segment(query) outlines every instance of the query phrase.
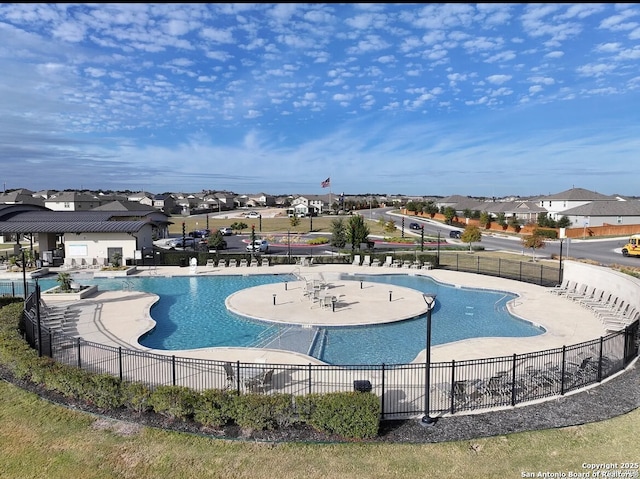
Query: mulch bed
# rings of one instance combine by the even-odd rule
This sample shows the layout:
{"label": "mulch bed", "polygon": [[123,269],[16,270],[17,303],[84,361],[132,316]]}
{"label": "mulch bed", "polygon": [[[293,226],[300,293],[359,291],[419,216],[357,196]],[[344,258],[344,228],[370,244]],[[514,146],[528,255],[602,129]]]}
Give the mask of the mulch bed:
{"label": "mulch bed", "polygon": [[[421,425],[420,419],[414,419],[382,422],[378,437],[361,442],[396,443],[434,443],[475,439],[528,431],[567,427],[605,420],[631,412],[640,406],[640,368],[636,361],[621,374],[587,390],[540,403],[478,414],[458,415],[438,419],[434,425],[427,427]],[[137,414],[123,408],[116,411],[104,411],[84,402],[72,400],[33,383],[16,379],[4,367],[0,365],[0,378],[53,403],[99,416],[101,421],[106,418],[132,424],[208,436],[213,438],[276,442],[354,442],[319,432],[310,427],[296,426],[273,431],[245,430],[236,426],[229,426],[219,429],[205,428],[193,421],[176,421],[154,413]]]}

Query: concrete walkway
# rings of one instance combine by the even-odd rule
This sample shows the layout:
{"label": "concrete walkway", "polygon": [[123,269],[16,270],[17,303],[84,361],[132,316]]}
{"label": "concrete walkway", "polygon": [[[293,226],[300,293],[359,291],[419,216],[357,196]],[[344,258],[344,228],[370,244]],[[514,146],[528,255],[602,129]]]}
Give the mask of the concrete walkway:
{"label": "concrete walkway", "polygon": [[[432,347],[432,362],[485,358],[550,349],[594,339],[606,334],[604,327],[591,311],[570,300],[549,293],[548,288],[494,277],[443,270],[420,270],[344,265],[318,265],[303,267],[280,265],[265,267],[208,268],[200,266],[195,272],[187,268],[173,267],[141,268],[135,276],[206,276],[264,274],[296,274],[299,279],[288,284],[278,283],[246,290],[227,297],[227,307],[246,316],[275,322],[322,325],[350,325],[395,321],[417,316],[427,311],[422,293],[405,288],[363,282],[338,280],[339,274],[411,274],[428,276],[439,282],[469,287],[512,292],[519,297],[507,305],[511,313],[545,328],[547,333],[534,337],[518,338],[476,338]],[[302,354],[273,349],[235,348],[211,348],[175,351],[150,350],[138,344],[138,338],[153,328],[155,324],[149,311],[158,298],[152,294],[133,291],[99,291],[95,296],[65,304],[72,313],[68,332],[84,339],[103,344],[184,357],[249,362],[260,360],[275,364],[322,364],[317,360]],[[304,296],[305,283],[302,279],[325,284],[327,293],[337,298],[335,309],[320,305]],[[20,273],[6,273],[2,276],[17,275],[13,280],[21,280]],[[424,350],[414,362],[425,362]]]}

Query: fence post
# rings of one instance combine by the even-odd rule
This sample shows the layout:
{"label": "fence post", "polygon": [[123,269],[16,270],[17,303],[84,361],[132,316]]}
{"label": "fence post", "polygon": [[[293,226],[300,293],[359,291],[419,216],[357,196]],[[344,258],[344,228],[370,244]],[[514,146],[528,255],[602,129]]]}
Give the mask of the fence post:
{"label": "fence post", "polygon": [[53,342],[54,336],[52,331],[50,329],[49,331],[49,352],[48,357],[53,358]]}
{"label": "fence post", "polygon": [[240,362],[238,359],[236,362],[236,385],[237,393],[240,394]]}
{"label": "fence post", "polygon": [[514,352],[513,356],[512,373],[512,381],[511,402],[511,406],[515,406],[516,402],[516,368],[517,356]]}
{"label": "fence post", "polygon": [[381,391],[381,403],[382,419],[384,419],[385,415],[385,363],[382,363],[381,368],[382,366]]}
{"label": "fence post", "polygon": [[477,272],[479,275],[480,271],[480,256],[477,256]]}
{"label": "fence post", "polygon": [[501,258],[498,258],[498,277],[502,277],[501,274]]}
{"label": "fence post", "polygon": [[565,389],[565,384],[566,362],[566,347],[567,346],[563,345],[562,350],[562,357],[561,378],[561,395],[564,395]]}
{"label": "fence post", "polygon": [[122,354],[122,347],[118,347],[118,353],[119,373],[119,378],[121,382],[123,378],[123,373]]}
{"label": "fence post", "polygon": [[172,355],[171,357],[172,371],[172,385],[175,386],[176,384],[176,359],[175,355]]}
{"label": "fence post", "polygon": [[76,341],[77,347],[77,362],[78,368],[81,368],[81,339],[79,338],[77,338],[77,343]]}
{"label": "fence post", "polygon": [[454,414],[455,410],[455,393],[454,389],[455,379],[455,360],[452,360],[451,365],[451,374],[450,395],[450,408],[451,414]]}
{"label": "fence post", "polygon": [[520,261],[519,264],[519,281],[522,281],[522,261]]}
{"label": "fence post", "polygon": [[312,372],[312,366],[310,362],[308,365],[308,393],[311,394],[312,392],[312,380],[311,376]]}

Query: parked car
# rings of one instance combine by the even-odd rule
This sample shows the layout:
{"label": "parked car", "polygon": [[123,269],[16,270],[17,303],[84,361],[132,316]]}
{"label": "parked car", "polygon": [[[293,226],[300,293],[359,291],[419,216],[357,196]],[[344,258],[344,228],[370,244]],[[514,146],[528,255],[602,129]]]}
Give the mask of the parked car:
{"label": "parked car", "polygon": [[461,232],[458,230],[451,230],[449,234],[450,238],[460,239],[461,237]]}
{"label": "parked car", "polygon": [[194,238],[204,238],[210,235],[210,230],[208,229],[201,229],[203,230],[198,230],[192,231],[188,233],[188,236]]}
{"label": "parked car", "polygon": [[259,218],[260,216],[260,214],[255,211],[250,211],[252,212],[247,213],[246,217],[249,218]]}
{"label": "parked car", "polygon": [[231,227],[223,227],[219,229],[220,233],[224,236],[229,236],[233,234],[233,231]]}
{"label": "parked car", "polygon": [[171,240],[166,244],[171,248],[195,248],[196,243],[195,238],[191,237],[187,237],[185,238],[184,239],[184,244],[182,238],[179,238]]}
{"label": "parked car", "polygon": [[251,243],[247,245],[246,249],[250,252],[254,252],[267,253],[268,251],[269,246],[267,241],[262,239],[256,239],[251,245]]}
{"label": "parked car", "polygon": [[410,222],[409,228],[413,230],[421,230],[422,228],[420,224],[416,222],[412,222],[411,224]]}

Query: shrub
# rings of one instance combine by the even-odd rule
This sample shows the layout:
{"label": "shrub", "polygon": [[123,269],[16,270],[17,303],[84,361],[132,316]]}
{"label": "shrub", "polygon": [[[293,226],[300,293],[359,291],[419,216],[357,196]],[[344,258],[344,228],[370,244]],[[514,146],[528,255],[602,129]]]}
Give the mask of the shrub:
{"label": "shrub", "polygon": [[214,427],[221,427],[230,421],[233,416],[234,402],[237,395],[236,391],[225,391],[217,389],[209,389],[202,392],[196,399],[194,406],[194,420],[205,426]]}
{"label": "shrub", "polygon": [[141,414],[151,409],[150,401],[151,391],[148,386],[141,383],[133,382],[135,383],[124,383],[122,386],[122,393],[123,405],[128,409],[138,414]]}
{"label": "shrub", "polygon": [[156,413],[163,415],[172,419],[186,419],[193,415],[194,405],[196,401],[196,393],[192,390],[186,387],[180,386],[158,386],[151,394],[149,400],[150,405]]}
{"label": "shrub", "polygon": [[342,436],[346,438],[365,438],[374,437],[378,434],[381,409],[380,402],[377,396],[371,393],[351,392],[339,392],[326,394],[311,394],[301,401],[299,411],[311,426],[321,431]]}
{"label": "shrub", "polygon": [[121,390],[121,382],[118,378],[105,374],[95,374],[91,376],[91,380],[87,382],[87,386],[84,393],[85,399],[92,403],[96,406],[103,409],[116,409],[122,406],[124,402]]}
{"label": "shrub", "polygon": [[258,430],[271,430],[275,429],[279,426],[291,424],[295,419],[295,411],[293,407],[291,395],[281,394],[266,395],[250,394],[236,396],[234,403],[234,419],[237,424],[242,427]]}
{"label": "shrub", "polygon": [[329,239],[325,237],[316,237],[318,238],[313,238],[307,241],[307,244],[312,245],[328,244],[329,243]]}

